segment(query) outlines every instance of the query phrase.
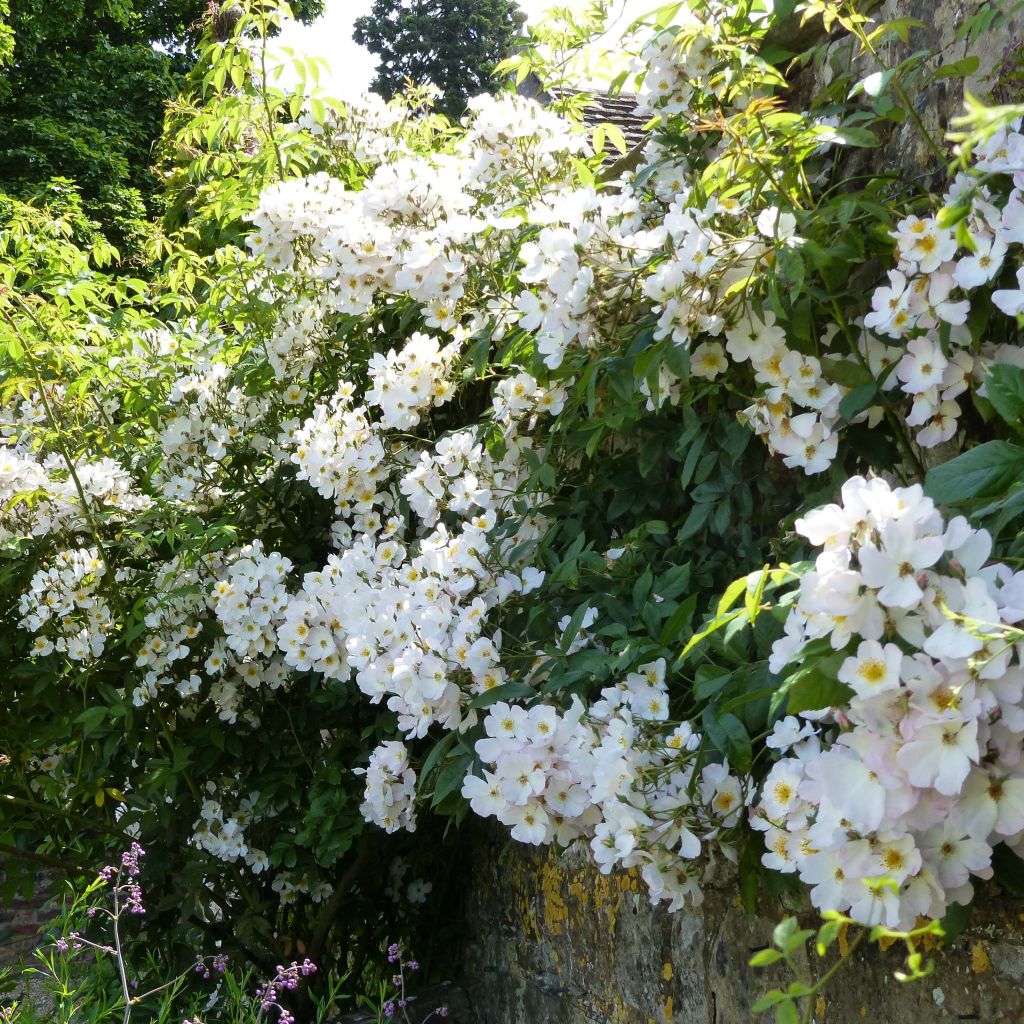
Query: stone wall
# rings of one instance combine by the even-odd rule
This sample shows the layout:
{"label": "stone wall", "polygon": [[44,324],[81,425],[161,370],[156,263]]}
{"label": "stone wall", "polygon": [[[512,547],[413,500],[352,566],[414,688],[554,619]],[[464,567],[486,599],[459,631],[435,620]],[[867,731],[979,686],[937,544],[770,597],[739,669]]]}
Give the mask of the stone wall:
{"label": "stone wall", "polygon": [[[20,894],[0,905],[0,968],[14,965],[23,957],[28,955],[37,944],[40,931],[51,921],[55,914],[55,879],[50,871],[37,872],[35,885],[30,896]],[[3,881],[3,868],[0,860],[0,881]]]}
{"label": "stone wall", "polygon": [[[752,918],[739,906],[737,884],[731,868],[711,883],[702,909],[669,914],[649,904],[643,883],[634,872],[600,876],[584,848],[557,854],[507,842],[496,832],[481,836],[467,892],[466,976],[463,982],[474,1010],[468,1024],[768,1024],[772,1015],[754,1016],[749,1009],[764,990],[792,978],[748,967],[750,955],[769,944],[776,917]],[[932,977],[906,986],[892,976],[904,965],[900,950],[857,952],[832,982],[816,1006],[815,1024],[945,1024],[974,1021],[984,1024],[1024,1024],[1024,901],[987,884],[966,933],[947,950],[932,941],[929,951],[937,966]],[[832,959],[817,962],[827,969]]]}

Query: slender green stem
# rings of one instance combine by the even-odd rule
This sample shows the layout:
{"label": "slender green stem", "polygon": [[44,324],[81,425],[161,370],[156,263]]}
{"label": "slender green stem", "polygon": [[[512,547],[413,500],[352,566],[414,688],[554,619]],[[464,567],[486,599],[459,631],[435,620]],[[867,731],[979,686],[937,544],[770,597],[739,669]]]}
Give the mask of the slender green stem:
{"label": "slender green stem", "polygon": [[129,1024],[131,1016],[132,1002],[127,976],[122,948],[119,928],[120,908],[117,885],[116,881],[113,889],[114,911],[112,921],[117,964],[124,998],[124,1009],[123,1024]]}
{"label": "slender green stem", "polygon": [[266,62],[267,48],[267,23],[265,13],[261,19],[261,37],[260,54],[261,76],[258,92],[267,117],[268,129],[268,138],[275,155],[279,176],[282,181],[285,177],[285,165],[276,135],[276,123],[267,92],[267,66]]}
{"label": "slender green stem", "polygon": [[[67,466],[81,504],[84,517],[112,585],[114,581],[114,573],[82,484],[77,472],[76,465],[65,443],[58,423],[37,361],[31,349],[31,341],[26,343],[12,318],[5,310],[4,314],[13,331],[22,343],[24,353],[28,361],[37,386],[49,425],[54,434],[54,441]],[[40,332],[45,335],[44,328],[29,306],[21,300],[18,302]],[[113,599],[119,603],[116,587],[110,591]]]}
{"label": "slender green stem", "polygon": [[[893,78],[893,85],[907,113],[911,118],[928,147],[941,163],[945,164],[948,158],[926,127],[904,86],[900,77],[897,73]],[[876,63],[883,71],[889,70],[859,23],[856,19],[850,19],[848,26],[866,51],[873,57]]]}
{"label": "slender green stem", "polygon": [[844,965],[850,958],[864,939],[868,931],[862,928],[848,946],[846,951],[836,962],[812,987],[811,993],[807,996],[802,1019],[802,1024],[812,1024],[815,1005],[815,997],[818,996],[832,978]]}

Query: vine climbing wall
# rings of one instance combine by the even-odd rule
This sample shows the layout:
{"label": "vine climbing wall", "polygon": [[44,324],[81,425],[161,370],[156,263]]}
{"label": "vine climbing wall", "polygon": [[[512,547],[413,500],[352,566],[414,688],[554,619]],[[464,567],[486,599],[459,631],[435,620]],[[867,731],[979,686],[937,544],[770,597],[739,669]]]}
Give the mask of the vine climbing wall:
{"label": "vine climbing wall", "polygon": [[[709,881],[703,907],[670,913],[651,907],[636,873],[599,874],[584,845],[562,853],[510,843],[496,833],[481,833],[467,895],[466,984],[478,1024],[727,1024],[774,1020],[771,1010],[759,1018],[750,1009],[762,992],[791,978],[747,966],[752,954],[770,944],[773,924],[800,906],[765,905],[760,916],[751,916],[740,906],[737,870],[725,863]],[[906,1024],[975,1021],[993,1024],[1024,1023],[1024,900],[991,883],[983,889],[964,932],[948,946],[929,938],[924,949],[936,966],[928,979],[903,985],[894,976],[904,963],[900,949],[873,948],[855,954],[818,1000],[813,1013],[816,1024]],[[945,63],[976,56],[980,62],[966,81],[939,78],[913,97],[916,111],[935,137],[943,137],[962,108],[964,89],[999,102],[1018,102],[1024,92],[1024,20],[1020,15],[974,39],[962,38],[961,25],[982,6],[975,0],[890,0],[877,8],[880,20],[919,19],[905,48],[894,45],[881,55],[890,68],[918,48],[933,49]],[[855,153],[851,173],[889,169],[940,187],[945,175],[910,124],[895,124],[881,148]],[[837,40],[819,61],[792,78],[792,103],[818,92],[850,64],[850,41]],[[791,25],[791,37],[777,40],[795,50],[812,42]]]}

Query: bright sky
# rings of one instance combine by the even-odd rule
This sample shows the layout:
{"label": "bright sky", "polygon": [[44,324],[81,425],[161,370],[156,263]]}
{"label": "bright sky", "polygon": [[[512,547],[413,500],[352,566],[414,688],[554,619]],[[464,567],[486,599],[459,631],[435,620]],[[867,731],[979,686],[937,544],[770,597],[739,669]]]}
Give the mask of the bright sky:
{"label": "bright sky", "polygon": [[[329,79],[320,81],[325,91],[340,97],[353,96],[366,90],[373,76],[376,60],[366,49],[356,44],[352,39],[354,21],[371,10],[373,0],[326,0],[324,15],[310,26],[294,23],[286,27],[280,37],[281,44],[310,55],[323,57],[330,63]],[[554,5],[553,0],[518,0],[520,9],[526,13],[529,20],[535,20],[549,7]],[[656,0],[620,0],[632,18],[659,5]],[[560,7],[582,4],[586,0],[556,0]]]}

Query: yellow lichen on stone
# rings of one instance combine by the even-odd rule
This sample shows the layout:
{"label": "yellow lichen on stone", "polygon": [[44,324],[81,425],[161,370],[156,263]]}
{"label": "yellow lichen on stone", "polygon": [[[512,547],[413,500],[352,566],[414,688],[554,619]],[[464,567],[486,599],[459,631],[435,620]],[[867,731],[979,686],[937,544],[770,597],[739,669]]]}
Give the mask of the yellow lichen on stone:
{"label": "yellow lichen on stone", "polygon": [[971,953],[971,967],[973,972],[978,974],[987,972],[990,968],[991,964],[986,950],[982,942],[978,941],[972,948]]}
{"label": "yellow lichen on stone", "polygon": [[663,1008],[663,1017],[666,1024],[672,1024],[673,1016],[673,997],[667,996]]}
{"label": "yellow lichen on stone", "polygon": [[523,926],[524,933],[530,941],[540,941],[541,935],[541,930],[536,919],[534,901],[531,895],[531,886],[527,884],[525,864],[514,860],[510,866],[510,871],[512,882],[511,890],[518,896],[517,902],[519,910],[518,916]]}
{"label": "yellow lichen on stone", "polygon": [[564,925],[569,921],[569,908],[562,894],[562,877],[557,866],[549,860],[542,865],[540,885],[544,900],[544,906],[543,910],[545,927],[548,934],[556,936],[562,934]]}
{"label": "yellow lichen on stone", "polygon": [[878,939],[878,944],[881,950],[885,951],[892,947],[897,941],[896,937],[884,936]]}
{"label": "yellow lichen on stone", "polygon": [[819,995],[816,1001],[815,1008],[815,1013],[818,1024],[822,1024],[825,1019],[826,1005],[824,997]]}
{"label": "yellow lichen on stone", "polygon": [[844,923],[839,930],[837,936],[838,943],[840,954],[844,957],[847,953],[849,948],[847,939],[848,925]]}
{"label": "yellow lichen on stone", "polygon": [[867,1014],[867,1008],[866,1006],[862,1006],[860,1010],[860,1014],[862,1018],[866,1018]]}
{"label": "yellow lichen on stone", "polygon": [[661,976],[664,981],[670,981],[673,976],[673,965],[669,962],[665,962],[662,967]]}

